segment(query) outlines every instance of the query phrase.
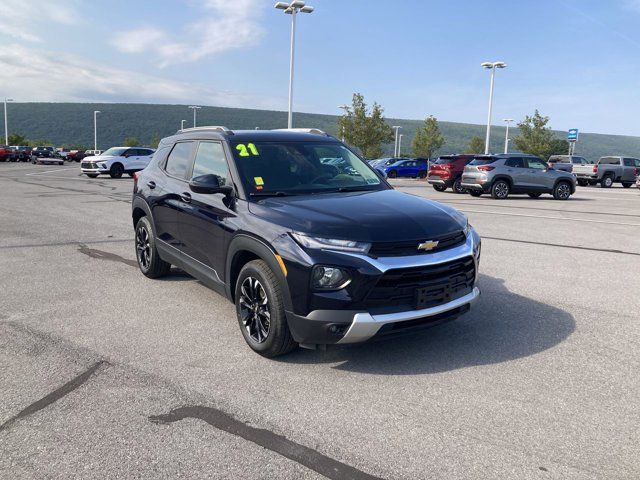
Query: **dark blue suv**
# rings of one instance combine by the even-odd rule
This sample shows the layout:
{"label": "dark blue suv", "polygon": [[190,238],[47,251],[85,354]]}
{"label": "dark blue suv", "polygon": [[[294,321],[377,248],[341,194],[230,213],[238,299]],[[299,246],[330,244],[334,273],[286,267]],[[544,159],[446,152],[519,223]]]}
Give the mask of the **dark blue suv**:
{"label": "dark blue suv", "polygon": [[400,159],[393,163],[376,166],[376,169],[389,178],[405,177],[418,178],[424,178],[427,176],[428,168],[428,160],[416,158],[417,159],[408,158],[406,159]]}
{"label": "dark blue suv", "polygon": [[135,174],[132,207],[137,262],[143,274],[151,278],[162,277],[174,264],[235,303],[239,327],[250,348],[267,358],[285,353],[299,345],[310,348],[330,344],[347,344],[383,337],[441,323],[465,313],[480,294],[476,284],[481,239],[469,225],[466,217],[451,207],[397,191],[343,143],[319,130],[232,131],[223,127],[202,127],[180,131],[162,140],[148,167]]}

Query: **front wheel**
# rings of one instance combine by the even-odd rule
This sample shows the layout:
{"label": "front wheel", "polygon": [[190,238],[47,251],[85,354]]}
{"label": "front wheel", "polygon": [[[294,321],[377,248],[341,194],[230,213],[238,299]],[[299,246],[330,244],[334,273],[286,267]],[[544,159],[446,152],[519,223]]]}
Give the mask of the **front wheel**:
{"label": "front wheel", "polygon": [[387,177],[390,178],[396,178],[397,176],[397,172],[392,170],[387,173]]}
{"label": "front wheel", "polygon": [[124,168],[122,164],[118,163],[116,163],[111,166],[109,173],[112,179],[113,178],[121,178],[124,172]]}
{"label": "front wheel", "polygon": [[497,180],[493,185],[491,189],[491,194],[494,199],[498,199],[502,200],[507,198],[510,192],[510,187],[506,180]]}
{"label": "front wheel", "polygon": [[447,187],[445,185],[435,184],[434,183],[433,187],[436,191],[440,192],[444,192],[445,191]]}
{"label": "front wheel", "polygon": [[170,270],[171,264],[161,259],[158,253],[155,243],[155,239],[151,225],[147,217],[141,217],[136,224],[136,235],[135,239],[136,249],[136,258],[140,269],[143,274],[150,278],[158,278],[167,274]]}
{"label": "front wheel", "polygon": [[460,177],[459,177],[454,181],[453,186],[453,191],[458,194],[462,194],[466,193],[466,189],[462,187],[462,182]]}
{"label": "front wheel", "polygon": [[553,191],[553,195],[556,200],[566,200],[570,197],[571,193],[571,188],[568,182],[559,182],[555,187]]}
{"label": "front wheel", "polygon": [[280,283],[275,274],[263,260],[255,260],[246,264],[241,270],[235,286],[235,300],[238,322],[244,338],[250,348],[260,355],[270,358],[285,354],[295,349],[297,345],[293,339],[286,320]]}

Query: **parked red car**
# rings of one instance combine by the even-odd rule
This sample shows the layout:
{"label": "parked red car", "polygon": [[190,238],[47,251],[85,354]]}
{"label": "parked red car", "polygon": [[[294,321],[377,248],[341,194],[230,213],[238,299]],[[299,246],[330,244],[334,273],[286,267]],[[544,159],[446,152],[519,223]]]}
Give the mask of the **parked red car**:
{"label": "parked red car", "polygon": [[85,156],[85,151],[83,150],[71,150],[67,155],[67,160],[71,161],[72,160],[78,162],[80,162]]}
{"label": "parked red car", "polygon": [[12,159],[13,153],[12,149],[8,146],[4,146],[0,145],[0,161],[4,162],[9,161]]}
{"label": "parked red car", "polygon": [[428,173],[428,182],[433,185],[434,189],[440,192],[444,191],[448,188],[452,188],[455,193],[466,193],[466,191],[461,185],[461,179],[464,167],[477,156],[474,154],[457,154],[455,155],[444,155],[439,157],[435,162],[431,163]]}

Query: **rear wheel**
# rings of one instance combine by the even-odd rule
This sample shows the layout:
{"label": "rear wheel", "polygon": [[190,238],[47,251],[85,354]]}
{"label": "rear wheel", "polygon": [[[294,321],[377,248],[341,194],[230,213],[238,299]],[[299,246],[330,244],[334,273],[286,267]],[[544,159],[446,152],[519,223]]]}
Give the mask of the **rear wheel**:
{"label": "rear wheel", "polygon": [[510,192],[510,187],[507,181],[503,180],[497,180],[493,185],[491,189],[491,194],[494,199],[506,199]]}
{"label": "rear wheel", "polygon": [[566,200],[570,197],[571,193],[571,187],[569,183],[563,181],[558,183],[554,188],[553,195],[556,200]]}
{"label": "rear wheel", "polygon": [[528,193],[528,196],[532,198],[539,198],[541,195],[541,193],[536,192],[534,193]]}
{"label": "rear wheel", "polygon": [[438,184],[434,184],[433,187],[436,191],[440,192],[444,192],[445,191],[447,187],[444,185]]}
{"label": "rear wheel", "polygon": [[387,175],[388,178],[396,178],[397,176],[397,172],[394,170],[392,170],[388,172]]}
{"label": "rear wheel", "polygon": [[466,189],[462,187],[462,184],[461,177],[458,177],[454,182],[452,188],[453,186],[453,191],[458,194],[461,194],[466,193]]}
{"label": "rear wheel", "polygon": [[479,197],[481,196],[483,192],[478,190],[468,190],[468,192],[471,196],[475,197]]}
{"label": "rear wheel", "polygon": [[604,188],[611,188],[614,182],[613,176],[609,175],[608,175],[604,177],[601,182],[601,187]]}
{"label": "rear wheel", "polygon": [[255,260],[248,263],[241,269],[235,288],[235,301],[238,321],[242,334],[250,348],[261,355],[267,357],[275,357],[292,351],[297,345],[291,334],[285,317],[281,286],[275,274],[263,260]]}
{"label": "rear wheel", "polygon": [[136,224],[136,235],[135,239],[136,247],[136,256],[139,268],[144,275],[150,278],[158,278],[167,274],[170,270],[171,265],[160,258],[155,243],[155,239],[151,225],[147,217],[141,217]]}
{"label": "rear wheel", "polygon": [[420,173],[419,171],[418,178],[422,179],[426,178],[427,174],[427,172],[425,171],[421,171]]}
{"label": "rear wheel", "polygon": [[112,179],[113,178],[121,178],[124,172],[124,168],[122,164],[118,163],[114,163],[111,167],[109,173]]}
{"label": "rear wheel", "polygon": [[632,183],[627,182],[623,182],[622,185],[625,188],[630,188],[632,185]]}

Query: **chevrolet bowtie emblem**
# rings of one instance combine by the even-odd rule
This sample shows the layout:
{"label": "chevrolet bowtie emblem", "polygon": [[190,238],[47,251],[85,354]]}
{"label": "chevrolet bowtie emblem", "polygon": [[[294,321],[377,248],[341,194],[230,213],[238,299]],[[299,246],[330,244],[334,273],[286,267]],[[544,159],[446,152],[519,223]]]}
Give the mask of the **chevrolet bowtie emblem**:
{"label": "chevrolet bowtie emblem", "polygon": [[439,241],[427,241],[423,242],[418,245],[418,250],[430,251],[437,247],[439,243]]}

